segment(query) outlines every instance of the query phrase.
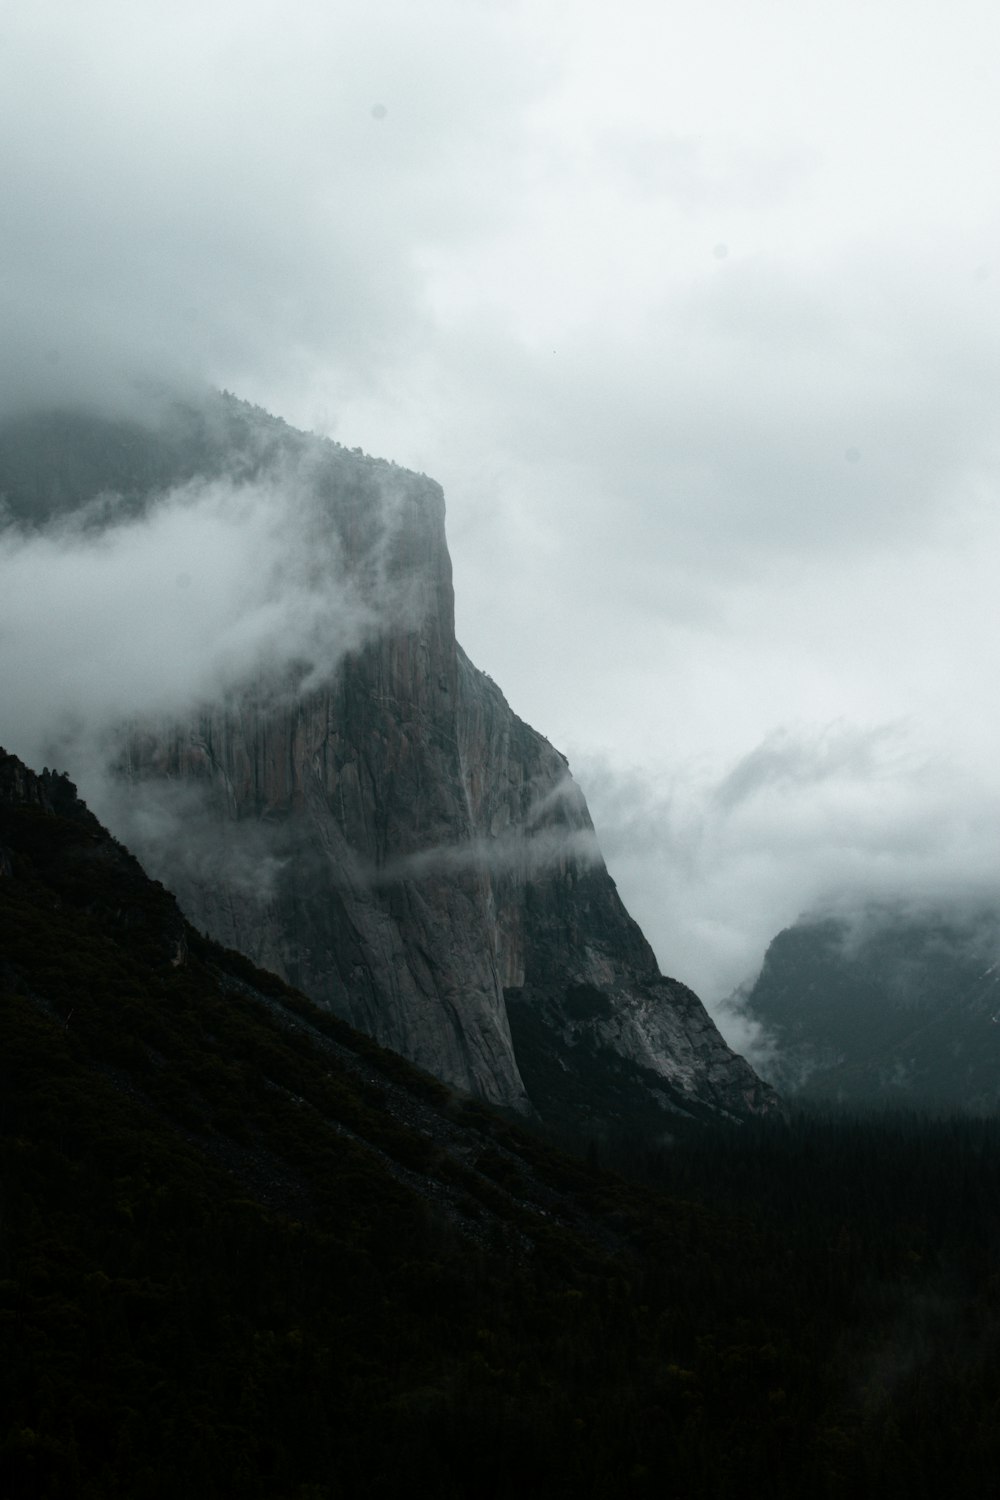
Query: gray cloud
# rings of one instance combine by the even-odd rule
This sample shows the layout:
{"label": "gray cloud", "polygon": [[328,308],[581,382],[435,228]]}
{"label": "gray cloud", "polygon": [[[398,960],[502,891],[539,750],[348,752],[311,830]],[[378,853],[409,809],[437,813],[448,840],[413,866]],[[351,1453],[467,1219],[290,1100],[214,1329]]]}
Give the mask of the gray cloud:
{"label": "gray cloud", "polygon": [[504,387],[503,429],[483,410],[480,447],[506,449],[511,469],[535,472],[534,529],[540,538],[555,531],[588,583],[614,587],[617,596],[658,588],[665,592],[696,568],[701,588],[725,586],[752,570],[769,574],[792,558],[850,558],[918,543],[952,517],[984,472],[995,474],[998,456],[993,412],[1000,370],[990,370],[993,327],[949,339],[921,300],[920,278],[911,276],[911,302],[892,283],[891,266],[848,264],[809,274],[764,259],[734,266],[682,300],[662,308],[638,339],[609,327],[588,331],[555,362],[469,340],[476,363],[502,375]]}
{"label": "gray cloud", "polygon": [[745,1050],[765,1049],[769,1040],[723,1002],[740,984],[755,977],[770,939],[806,911],[861,915],[872,904],[888,902],[965,914],[978,922],[984,907],[1000,908],[1000,872],[995,855],[1000,824],[1000,791],[971,766],[960,779],[952,762],[924,760],[901,726],[877,726],[867,733],[834,726],[822,733],[785,731],[761,745],[720,778],[689,768],[662,778],[640,771],[625,774],[605,763],[580,763],[577,769],[598,830],[601,847],[625,901],[646,932],[665,971],[685,978],[714,1009],[723,1032]]}
{"label": "gray cloud", "polygon": [[801,794],[833,780],[884,782],[907,772],[906,758],[900,747],[900,728],[888,725],[865,731],[840,725],[806,738],[784,729],[774,731],[727,772],[711,792],[712,800],[723,815],[769,794]]}
{"label": "gray cloud", "polygon": [[557,826],[535,829],[529,819],[524,828],[489,839],[478,839],[459,844],[432,847],[388,862],[378,870],[361,874],[361,881],[376,887],[484,868],[495,874],[514,872],[528,880],[569,860],[586,865],[596,864],[602,856],[593,829]]}
{"label": "gray cloud", "polygon": [[[400,1],[380,4],[377,26],[363,4],[303,5],[290,17],[265,4],[132,7],[110,0],[86,8],[45,0],[29,11],[7,14],[0,72],[0,128],[6,144],[0,168],[4,208],[3,274],[0,280],[0,404],[20,404],[54,396],[118,401],[137,373],[239,386],[265,368],[273,382],[306,385],[320,363],[360,389],[377,380],[384,360],[426,334],[417,257],[440,238],[461,241],[488,211],[489,193],[467,191],[485,160],[475,145],[474,126],[524,84],[512,74],[509,43],[485,11],[471,17],[458,4],[439,3],[435,45],[427,45],[425,20]],[[387,105],[383,119],[371,114],[375,95]]]}
{"label": "gray cloud", "polygon": [[[148,873],[166,884],[186,906],[193,890],[221,892],[221,901],[229,901],[231,893],[266,905],[276,894],[281,873],[296,853],[273,824],[252,820],[233,821],[219,816],[211,788],[186,781],[148,778],[137,784],[107,773],[103,764],[84,768],[89,776],[88,799],[95,812],[142,861]],[[120,754],[120,741],[114,740],[114,749]]]}
{"label": "gray cloud", "polygon": [[[818,7],[806,26],[726,2],[687,16],[683,49],[662,6],[631,0],[618,12],[581,0],[569,29],[562,6],[399,0],[150,6],[41,0],[6,12],[0,62],[0,411],[44,400],[145,412],[153,389],[209,381],[438,478],[446,487],[461,639],[521,711],[581,766],[612,869],[668,969],[717,997],[752,968],[768,937],[822,891],[969,889],[991,883],[998,808],[995,596],[999,286],[993,150],[1000,114],[987,69],[996,17],[976,0],[960,28],[929,2],[916,8],[921,45],[903,50],[860,0]],[[95,536],[6,537],[0,550],[0,735],[29,758],[55,759],[67,733],[94,729],[132,701],[166,711],[269,657],[274,666],[378,627],[331,557],[329,593],[276,526],[271,491],[223,484],[174,493],[146,523]]]}
{"label": "gray cloud", "polygon": [[77,774],[99,762],[103,747],[124,720],[177,715],[251,680],[302,693],[334,672],[344,656],[381,630],[414,622],[424,608],[418,580],[390,578],[386,553],[392,535],[393,481],[388,470],[382,486],[386,524],[365,569],[345,570],[336,532],[328,523],[308,456],[296,464],[286,460],[255,480],[222,479],[193,482],[162,495],[143,515],[115,514],[91,508],[37,532],[10,524],[0,535],[0,741],[33,764],[57,762]]}
{"label": "gray cloud", "polygon": [[[232,820],[220,814],[219,789],[203,782],[149,778],[136,781],[107,773],[104,763],[84,767],[89,780],[88,796],[94,810],[142,860],[147,870],[176,893],[183,904],[199,905],[192,892],[217,891],[223,909],[234,892],[266,905],[279,891],[282,872],[290,861],[317,859],[317,848],[302,840],[302,830],[282,821]],[[568,776],[530,808],[521,825],[494,836],[429,847],[391,859],[377,867],[340,838],[332,866],[336,882],[355,895],[367,890],[388,888],[400,883],[440,880],[475,872],[532,880],[569,862],[585,868],[601,860],[600,851],[579,790]],[[121,765],[127,761],[120,736],[115,733],[107,746]],[[81,747],[77,743],[71,750],[79,757]]]}

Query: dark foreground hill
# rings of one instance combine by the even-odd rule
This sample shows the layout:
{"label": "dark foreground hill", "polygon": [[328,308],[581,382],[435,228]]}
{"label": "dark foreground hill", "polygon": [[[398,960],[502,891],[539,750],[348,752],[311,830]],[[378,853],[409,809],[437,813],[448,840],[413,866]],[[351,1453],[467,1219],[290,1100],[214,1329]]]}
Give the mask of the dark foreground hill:
{"label": "dark foreground hill", "polygon": [[1000,1395],[1000,1131],[982,1121],[951,1127],[900,1123],[833,1127],[808,1119],[696,1128],[656,1154],[620,1151],[643,1188],[557,1152],[482,1105],[444,1087],[190,929],[172,900],[90,816],[64,778],[0,757],[0,1493],[48,1500],[231,1497],[574,1496],[928,1496],[988,1494],[1000,1456],[996,1403]]}

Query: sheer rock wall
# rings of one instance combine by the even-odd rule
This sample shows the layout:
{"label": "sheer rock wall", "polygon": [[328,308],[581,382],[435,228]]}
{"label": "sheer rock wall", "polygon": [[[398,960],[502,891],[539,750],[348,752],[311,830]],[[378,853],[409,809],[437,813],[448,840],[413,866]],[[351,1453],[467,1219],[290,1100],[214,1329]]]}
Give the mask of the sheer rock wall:
{"label": "sheer rock wall", "polygon": [[[59,466],[50,486],[14,443],[33,487],[23,505],[41,517],[113,492],[130,515],[156,502],[156,491],[198,472],[288,487],[288,522],[308,540],[309,565],[348,580],[369,621],[328,672],[316,658],[280,674],[265,670],[183,716],[129,725],[117,767],[129,793],[103,814],[154,875],[174,890],[189,919],[439,1077],[499,1105],[594,1129],[668,1119],[671,1112],[739,1114],[773,1107],[774,1095],[725,1044],[695,995],[660,975],[652,951],[623,906],[600,856],[586,804],[560,753],[512,712],[496,685],[470,663],[455,641],[453,592],[441,489],[428,479],[300,433],[231,399],[209,413],[189,412],[145,436],[136,427],[73,428],[50,448]],[[75,483],[71,453],[86,431],[84,482]],[[18,483],[7,476],[8,506],[17,511]]]}

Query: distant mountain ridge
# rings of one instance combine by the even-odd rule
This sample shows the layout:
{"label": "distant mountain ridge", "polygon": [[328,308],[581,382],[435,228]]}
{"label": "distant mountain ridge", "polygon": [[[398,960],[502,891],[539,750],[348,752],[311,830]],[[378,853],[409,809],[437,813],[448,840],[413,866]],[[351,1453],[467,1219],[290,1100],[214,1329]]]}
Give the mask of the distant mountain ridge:
{"label": "distant mountain ridge", "polygon": [[0,495],[18,523],[43,526],[90,505],[101,525],[155,508],[161,493],[201,476],[240,483],[265,482],[288,496],[288,525],[303,530],[314,575],[334,558],[372,618],[389,598],[396,613],[361,636],[331,673],[319,656],[285,677],[264,674],[178,718],[135,722],[121,744],[119,771],[131,794],[119,801],[114,825],[150,871],[170,885],[191,921],[437,1076],[492,1102],[566,1124],[599,1130],[666,1125],[673,1114],[738,1116],[774,1108],[774,1095],[726,1045],[694,994],[659,971],[650,947],[624,908],[599,853],[588,810],[561,754],[513,714],[498,688],[469,662],[455,640],[453,592],[441,490],[431,480],[302,433],[230,397],[174,408],[149,425],[73,415],[26,418],[0,431]]}
{"label": "distant mountain ridge", "polygon": [[738,995],[737,1004],[774,1042],[773,1056],[758,1065],[784,1095],[852,1104],[994,1112],[1000,1107],[1000,920],[992,910],[875,902],[850,915],[804,917],[776,937],[769,946],[760,975]]}

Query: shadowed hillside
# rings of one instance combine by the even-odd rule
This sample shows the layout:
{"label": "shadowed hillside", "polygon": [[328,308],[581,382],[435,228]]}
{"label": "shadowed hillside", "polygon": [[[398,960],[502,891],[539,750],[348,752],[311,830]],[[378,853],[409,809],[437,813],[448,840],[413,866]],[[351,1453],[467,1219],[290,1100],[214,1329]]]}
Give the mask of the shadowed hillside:
{"label": "shadowed hillside", "polygon": [[559,1153],[483,1106],[440,1085],[189,928],[172,901],[86,811],[65,778],[0,757],[0,1297],[5,1356],[0,1369],[0,1488],[11,1497],[326,1497],[581,1495],[785,1495],[982,1494],[1000,1455],[993,1409],[1000,1383],[1000,1300],[994,1270],[1000,1245],[1000,1131],[987,1124],[765,1122],[694,1128],[657,1149],[621,1142],[616,1159],[643,1187]]}

